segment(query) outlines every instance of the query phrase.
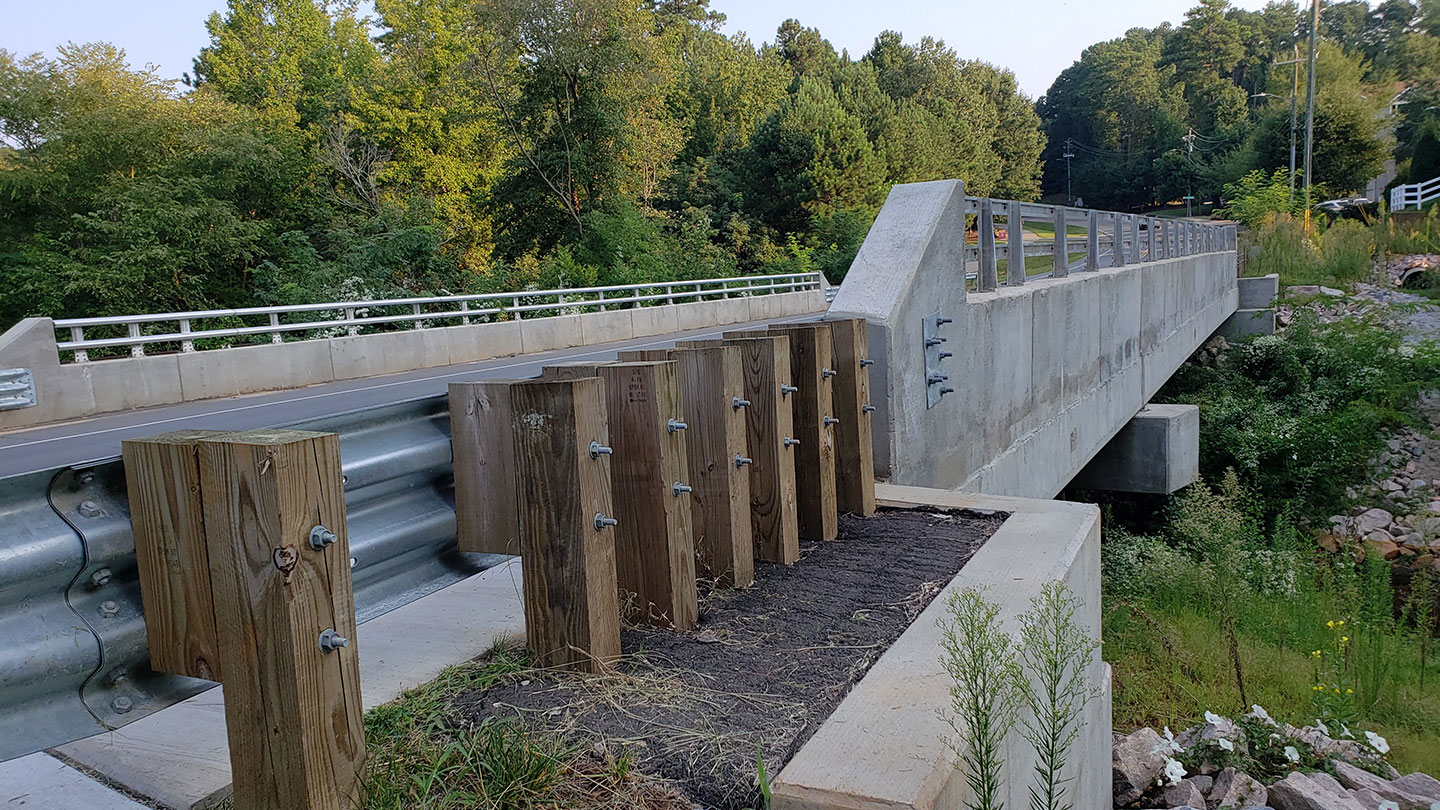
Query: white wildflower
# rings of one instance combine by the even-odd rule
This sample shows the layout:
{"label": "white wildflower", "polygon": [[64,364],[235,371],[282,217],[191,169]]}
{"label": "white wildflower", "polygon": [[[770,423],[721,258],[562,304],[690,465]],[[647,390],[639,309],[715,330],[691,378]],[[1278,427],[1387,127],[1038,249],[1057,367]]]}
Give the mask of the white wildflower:
{"label": "white wildflower", "polygon": [[1167,744],[1163,747],[1175,752],[1182,752],[1183,748],[1178,743],[1169,727],[1165,726],[1163,729],[1163,734]]}
{"label": "white wildflower", "polygon": [[1209,724],[1219,726],[1224,719],[1210,711],[1207,710],[1204,714],[1205,721]]}
{"label": "white wildflower", "polygon": [[1185,769],[1182,763],[1172,758],[1167,758],[1164,770],[1164,775],[1169,781],[1170,785],[1178,784],[1186,775]]}
{"label": "white wildflower", "polygon": [[1300,759],[1299,751],[1293,746],[1285,746],[1283,752],[1286,759],[1293,763],[1298,763]]}
{"label": "white wildflower", "polygon": [[1251,709],[1252,715],[1258,719],[1271,725],[1277,725],[1271,716],[1259,704],[1252,704]]}
{"label": "white wildflower", "polygon": [[1353,734],[1349,728],[1343,723],[1341,725],[1341,738],[1349,739],[1353,739]]}
{"label": "white wildflower", "polygon": [[1217,745],[1223,750],[1233,752],[1234,750],[1234,743],[1223,737],[1217,737],[1216,740]]}
{"label": "white wildflower", "polygon": [[1315,727],[1320,731],[1327,736],[1330,736],[1330,731],[1328,728],[1321,720],[1317,718],[1315,722]]}
{"label": "white wildflower", "polygon": [[1386,754],[1389,750],[1389,745],[1385,738],[1371,731],[1365,731],[1364,734],[1371,747],[1381,754]]}

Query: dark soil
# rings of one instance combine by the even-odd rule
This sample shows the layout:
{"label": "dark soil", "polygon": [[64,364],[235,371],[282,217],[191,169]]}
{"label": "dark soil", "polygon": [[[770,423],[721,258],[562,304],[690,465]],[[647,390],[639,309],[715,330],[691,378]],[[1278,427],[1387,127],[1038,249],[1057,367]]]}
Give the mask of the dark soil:
{"label": "dark soil", "polygon": [[462,720],[477,723],[489,717],[519,718],[528,728],[555,731],[618,762],[631,761],[642,772],[672,782],[702,807],[726,810],[759,807],[757,757],[772,779],[868,669],[1004,521],[1006,514],[928,510],[883,510],[871,518],[842,517],[837,541],[807,545],[795,566],[756,562],[756,584],[748,589],[702,589],[699,624],[685,634],[647,628],[626,629],[621,636],[625,657],[612,674],[586,675],[528,671],[488,689],[460,696],[455,703]]}

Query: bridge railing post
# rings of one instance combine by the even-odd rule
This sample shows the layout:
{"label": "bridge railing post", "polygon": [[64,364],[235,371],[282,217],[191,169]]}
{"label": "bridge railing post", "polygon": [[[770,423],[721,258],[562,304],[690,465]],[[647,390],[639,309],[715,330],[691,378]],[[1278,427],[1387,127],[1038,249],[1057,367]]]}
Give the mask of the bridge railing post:
{"label": "bridge railing post", "polygon": [[1020,202],[1011,201],[1006,204],[1008,245],[1007,252],[1007,269],[1006,286],[1024,285],[1026,276],[1026,264],[1024,252],[1023,215]]}
{"label": "bridge railing post", "polygon": [[1126,265],[1125,236],[1125,215],[1116,212],[1113,216],[1113,258],[1112,267],[1122,267]]}
{"label": "bridge railing post", "polygon": [[977,291],[983,292],[996,290],[998,281],[994,232],[994,216],[992,200],[983,197],[979,202],[979,213],[977,218],[979,255],[979,269],[977,281]]}
{"label": "bridge railing post", "polygon": [[1088,212],[1087,231],[1087,249],[1084,270],[1093,272],[1099,270],[1099,219],[1098,212],[1092,209]]}
{"label": "bridge railing post", "polygon": [[1069,268],[1067,234],[1067,209],[1063,206],[1056,206],[1054,216],[1054,231],[1053,250],[1054,258],[1052,276],[1056,278],[1062,278],[1069,275]]}

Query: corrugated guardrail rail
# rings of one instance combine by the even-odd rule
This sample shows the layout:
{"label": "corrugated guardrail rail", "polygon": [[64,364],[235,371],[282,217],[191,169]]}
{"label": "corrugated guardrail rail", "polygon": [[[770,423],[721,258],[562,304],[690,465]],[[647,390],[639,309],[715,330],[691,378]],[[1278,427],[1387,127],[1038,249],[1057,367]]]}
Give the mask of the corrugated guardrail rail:
{"label": "corrugated guardrail rail", "polygon": [[[118,727],[212,686],[209,682],[151,673],[121,462],[109,461],[0,480],[0,738],[0,761]],[[361,622],[468,576],[504,559],[493,555],[463,554],[457,551],[447,400],[439,396],[297,424],[304,429],[337,432],[340,436],[357,608]]]}

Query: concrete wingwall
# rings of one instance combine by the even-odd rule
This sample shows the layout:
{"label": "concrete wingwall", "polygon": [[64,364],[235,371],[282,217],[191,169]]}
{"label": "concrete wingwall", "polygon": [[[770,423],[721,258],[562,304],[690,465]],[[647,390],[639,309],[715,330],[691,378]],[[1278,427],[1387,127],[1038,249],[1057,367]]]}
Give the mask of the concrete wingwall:
{"label": "concrete wingwall", "polygon": [[[1235,252],[1214,252],[1046,279],[984,293],[967,293],[963,278],[964,188],[958,180],[895,186],[831,306],[830,317],[867,317],[876,423],[876,473],[897,484],[1040,498],[1054,497],[1237,307]],[[953,320],[937,330],[952,356],[938,364],[953,391],[928,408],[922,321],[937,315]]]}
{"label": "concrete wingwall", "polygon": [[52,319],[30,317],[0,336],[0,368],[30,368],[38,390],[36,406],[0,412],[0,430],[26,427],[133,409],[308,386],[318,384],[673,333],[751,321],[822,312],[827,308],[822,289],[459,326],[430,328],[232,348],[61,364]]}

